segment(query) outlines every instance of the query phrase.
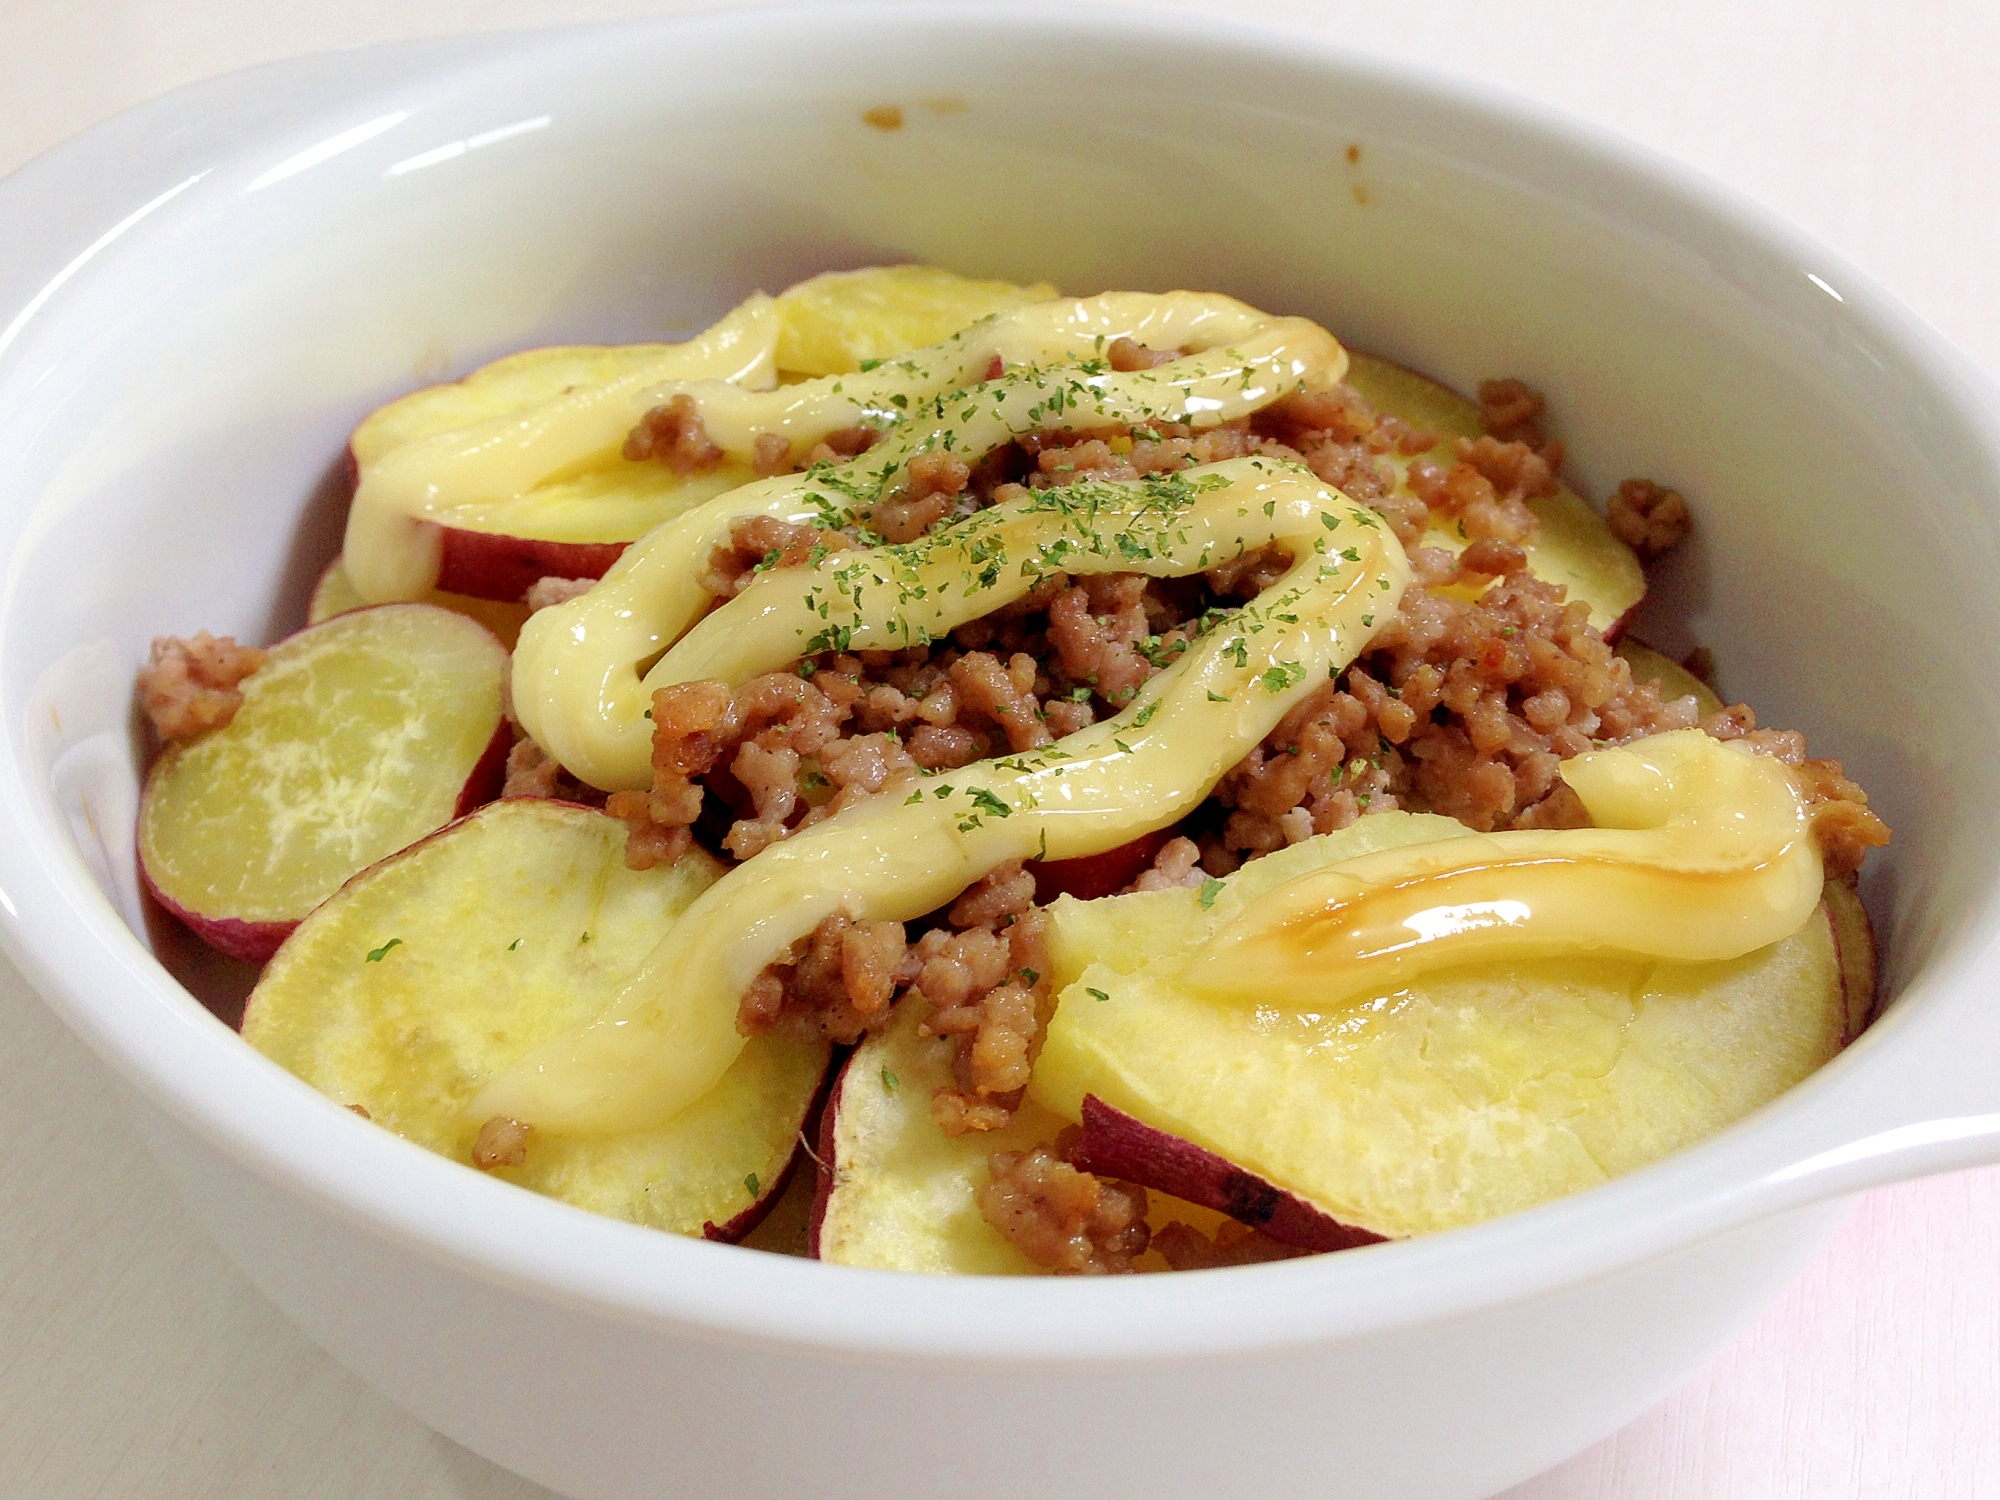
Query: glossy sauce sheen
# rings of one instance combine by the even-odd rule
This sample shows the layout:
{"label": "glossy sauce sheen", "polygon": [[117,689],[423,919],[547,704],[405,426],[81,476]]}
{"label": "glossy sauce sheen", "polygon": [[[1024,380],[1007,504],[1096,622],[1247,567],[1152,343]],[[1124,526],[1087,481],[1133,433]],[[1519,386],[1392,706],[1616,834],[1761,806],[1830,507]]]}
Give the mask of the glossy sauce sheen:
{"label": "glossy sauce sheen", "polygon": [[1315,1003],[1394,988],[1418,974],[1455,964],[1592,953],[1685,962],[1735,958],[1782,939],[1800,926],[1819,903],[1824,873],[1798,793],[1782,763],[1686,729],[1572,759],[1561,768],[1598,826],[1571,830],[1521,830],[1382,851],[1302,876],[1256,901],[1192,963],[1189,983],[1206,992],[1270,1005],[1275,997]]}

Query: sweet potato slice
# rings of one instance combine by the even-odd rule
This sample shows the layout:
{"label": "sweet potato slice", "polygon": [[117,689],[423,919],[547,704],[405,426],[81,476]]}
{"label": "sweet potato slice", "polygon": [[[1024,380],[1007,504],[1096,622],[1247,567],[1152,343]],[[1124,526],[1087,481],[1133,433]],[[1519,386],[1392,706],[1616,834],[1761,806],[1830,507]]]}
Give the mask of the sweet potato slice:
{"label": "sweet potato slice", "polygon": [[[671,865],[633,872],[623,864],[624,825],[591,809],[542,800],[509,798],[364,871],[304,922],[275,957],[248,1003],[242,1033],[253,1045],[328,1096],[433,1151],[470,1164],[483,1126],[466,1108],[486,1078],[599,1007],[719,872],[716,862],[698,851]],[[716,1087],[660,1128],[620,1136],[566,1138],[533,1133],[513,1142],[519,1161],[491,1167],[498,1176],[593,1211],[684,1234],[736,1239],[747,1233],[783,1190],[799,1133],[827,1069],[828,1047],[770,1035],[752,1041]]]}
{"label": "sweet potato slice", "polygon": [[[816,1148],[817,1191],[811,1222],[810,1253],[816,1258],[847,1265],[934,1273],[1037,1274],[1041,1271],[984,1219],[974,1194],[989,1179],[988,1158],[994,1153],[1052,1144],[1068,1122],[1027,1100],[1012,1122],[1000,1130],[947,1137],[933,1123],[930,1104],[936,1089],[952,1084],[951,1041],[921,1035],[921,1005],[905,1004],[889,1025],[856,1048],[834,1081]],[[1176,1220],[1209,1235],[1224,1216],[1161,1191],[1150,1196],[1148,1219],[1154,1230]],[[1155,1254],[1139,1262],[1143,1270],[1165,1270],[1165,1262]]]}
{"label": "sweet potato slice", "polygon": [[[530,612],[525,604],[513,601],[433,590],[422,602],[452,610],[485,625],[511,651],[521,627]],[[324,570],[309,601],[307,624],[318,624],[337,615],[368,607],[346,574],[343,564],[337,559]]]}
{"label": "sweet potato slice", "polygon": [[1303,1199],[1237,1167],[1216,1154],[1147,1125],[1090,1094],[1082,1100],[1080,1137],[1069,1156],[1070,1164],[1099,1176],[1126,1180],[1194,1202],[1257,1229],[1282,1244],[1314,1252],[1330,1252],[1382,1241],[1383,1236],[1344,1225]]}
{"label": "sweet potato slice", "polygon": [[1849,1033],[1848,985],[1824,905],[1792,936],[1738,959],[1713,963],[1645,963],[1597,955],[1440,970],[1389,993],[1317,1008],[1278,995],[1260,1006],[1193,993],[1182,981],[1185,959],[1252,896],[1311,866],[1436,833],[1437,820],[1387,812],[1249,864],[1217,892],[1163,891],[1053,906],[1052,956],[1061,995],[1030,1085],[1030,1098],[1064,1119],[1078,1119],[1090,1094],[1159,1132],[1185,1141],[1299,1198],[1339,1223],[1394,1239],[1474,1222],[1588,1187],[1698,1141],[1760,1106],[1831,1058]]}
{"label": "sweet potato slice", "polygon": [[489,630],[462,615],[424,603],[356,610],[303,630],[272,648],[267,664],[242,683],[243,705],[227,726],[168,748],[149,774],[139,818],[139,861],[149,889],[173,913],[220,950],[252,962],[266,960],[296,923],[354,874],[496,794],[509,738],[502,720],[500,688],[508,654]]}

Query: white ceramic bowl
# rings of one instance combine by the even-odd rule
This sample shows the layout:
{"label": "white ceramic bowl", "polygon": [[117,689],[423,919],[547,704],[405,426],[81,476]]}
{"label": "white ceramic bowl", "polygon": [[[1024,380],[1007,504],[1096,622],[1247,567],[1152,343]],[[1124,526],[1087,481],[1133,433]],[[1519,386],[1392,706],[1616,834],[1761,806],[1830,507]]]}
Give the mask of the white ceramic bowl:
{"label": "white ceramic bowl", "polygon": [[[416,1414],[475,1450],[569,1494],[1282,1494],[1477,1497],[1538,1470],[1620,1424],[1683,1377],[1793,1274],[1860,1186],[2000,1156],[2000,1009],[1991,1005],[2000,724],[1990,667],[2000,610],[2000,424],[1983,378],[1853,269],[1755,208],[1655,158],[1521,103],[1294,40],[1130,15],[850,8],[747,12],[311,58],[199,85],[99,127],[0,185],[0,891],[7,952],[127,1084],[145,1136],[227,1253],[317,1341]],[[702,323],[751,287],[891,257],[1091,289],[1194,285],[1317,316],[1348,338],[1454,381],[1517,372],[1552,392],[1586,489],[1644,472],[1695,496],[1702,526],[1669,588],[1735,693],[1847,761],[1898,830],[1868,889],[1886,943],[1889,1014],[1831,1066],[1753,1118],[1673,1160],[1547,1208],[1433,1239],[1242,1271],[1106,1282],[944,1280],[855,1272],[678,1239],[583,1214],[433,1158],[323,1100],[243,1046],[154,960],[132,882],[133,672],[154,632],[282,633],[338,532],[323,480],[352,422],[378,400],[526,343],[645,337]],[[865,126],[864,109],[901,104],[900,131]]]}

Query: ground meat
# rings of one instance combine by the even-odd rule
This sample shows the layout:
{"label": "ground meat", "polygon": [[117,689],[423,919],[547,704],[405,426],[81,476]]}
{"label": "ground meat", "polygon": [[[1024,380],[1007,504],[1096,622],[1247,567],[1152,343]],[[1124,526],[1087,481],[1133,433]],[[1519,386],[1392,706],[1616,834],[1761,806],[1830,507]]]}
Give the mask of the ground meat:
{"label": "ground meat", "polygon": [[522,602],[533,612],[567,602],[586,594],[598,580],[586,578],[565,578],[549,576],[538,580],[525,591]]}
{"label": "ground meat", "polygon": [[190,638],[155,637],[148,661],[139,672],[138,685],[144,709],[159,734],[166,740],[187,739],[224,726],[232,720],[244,700],[238,684],[265,664],[268,654],[259,648],[238,645],[232,636],[217,638],[204,631]]}
{"label": "ground meat", "polygon": [[1692,517],[1684,498],[1677,492],[1644,479],[1623,480],[1608,504],[1608,521],[1613,533],[1647,561],[1676,546],[1692,529]]}
{"label": "ground meat", "polygon": [[909,462],[903,484],[891,496],[865,511],[862,518],[868,527],[892,545],[917,540],[955,509],[971,478],[971,468],[958,457],[941,451],[916,454]]}
{"label": "ground meat", "polygon": [[694,845],[692,827],[685,825],[664,825],[652,819],[649,794],[643,792],[623,790],[610,793],[604,811],[628,825],[623,859],[629,869],[644,870],[675,862]]}
{"label": "ground meat", "polygon": [[782,433],[758,433],[753,441],[752,456],[752,470],[761,477],[770,477],[791,470],[790,442]]}
{"label": "ground meat", "polygon": [[726,455],[709,437],[693,396],[684,392],[647,411],[625,439],[622,454],[629,461],[659,460],[679,474],[688,475],[716,467]]}
{"label": "ground meat", "polygon": [[1282,545],[1272,544],[1239,556],[1207,570],[1204,577],[1210,589],[1225,599],[1252,599],[1276,582],[1292,564],[1291,554]]}
{"label": "ground meat", "polygon": [[1539,523],[1526,500],[1556,492],[1554,472],[1540,456],[1520,442],[1503,444],[1488,436],[1457,443],[1459,462],[1447,467],[1423,459],[1410,465],[1410,488],[1423,500],[1429,514],[1454,519],[1460,535],[1475,540],[1491,538],[1517,545],[1532,539]]}
{"label": "ground meat", "polygon": [[508,753],[501,796],[505,798],[518,797],[550,799],[555,797],[563,768],[532,739],[525,738],[518,741]]}
{"label": "ground meat", "polygon": [[[1697,724],[1721,739],[1739,738],[1795,767],[1830,878],[1853,872],[1868,849],[1888,843],[1889,831],[1836,761],[1807,761],[1802,737],[1791,731],[1759,730],[1748,706],[1737,705],[1702,722],[1693,696],[1664,701],[1652,684],[1639,683],[1588,622],[1588,607],[1527,574],[1518,548],[1481,541],[1456,558],[1436,548],[1410,554],[1417,582],[1356,664],[1289,712],[1276,731],[1222,779],[1214,799],[1229,811],[1220,829],[1202,835],[1203,867],[1225,875],[1242,861],[1348,825],[1362,814],[1399,808],[1445,814],[1479,830],[1586,826],[1589,814],[1558,774],[1560,761],[1594,749]],[[1469,575],[1499,578],[1474,602],[1437,592]]]}
{"label": "ground meat", "polygon": [[804,467],[810,468],[823,464],[841,464],[865,452],[881,438],[882,432],[872,427],[857,426],[832,432],[820,440],[809,453]]}
{"label": "ground meat", "polygon": [[1146,1190],[1132,1184],[1101,1179],[1077,1170],[1044,1146],[1025,1151],[996,1153],[989,1159],[990,1180],[979,1187],[976,1197],[983,1217],[1035,1264],[1058,1274],[1128,1274],[1148,1243]]}
{"label": "ground meat", "polygon": [[782,1029],[796,1035],[850,1044],[887,1020],[893,1006],[908,998],[927,1006],[922,1033],[953,1038],[953,1083],[934,1096],[932,1115],[947,1135],[1002,1127],[1019,1107],[1049,1005],[1046,913],[1034,906],[1034,877],[1015,861],[991,872],[968,888],[947,911],[944,924],[926,931],[912,945],[902,924],[831,915],[781,960],[766,967],[739,1004],[738,1030],[752,1036]]}
{"label": "ground meat", "polygon": [[897,984],[913,971],[902,924],[889,921],[859,921],[838,913],[824,920],[787,961],[768,966],[747,991],[739,1006],[737,1030],[752,1037],[780,1029],[810,1039],[822,1038],[844,1045],[858,1041],[871,1027],[886,1019]]}
{"label": "ground meat", "polygon": [[[736,815],[722,845],[740,860],[873,794],[906,792],[914,777],[1040,746],[1095,722],[1101,704],[1121,708],[1146,679],[1178,657],[1206,597],[1132,573],[1075,580],[1057,573],[1040,581],[1027,596],[929,646],[899,651],[826,652],[734,690],[715,680],[679,684],[654,697],[654,784],[649,794],[618,794],[613,812],[670,828],[691,828],[712,792]],[[737,566],[758,545],[811,548],[804,528],[743,530],[729,556]],[[630,846],[634,858],[672,858],[679,843],[653,847],[645,838]]]}
{"label": "ground meat", "polygon": [[1261,411],[1251,424],[1263,451],[1304,463],[1320,479],[1383,515],[1393,533],[1408,547],[1421,539],[1429,521],[1429,506],[1420,495],[1396,493],[1394,470],[1385,460],[1392,452],[1413,457],[1435,448],[1437,436],[1392,418],[1378,417],[1352,388],[1343,385],[1330,391],[1297,394]]}
{"label": "ground meat", "polygon": [[[1483,437],[1457,441],[1449,463],[1426,460],[1438,439],[1377,416],[1349,389],[1293,397],[1257,417],[1197,433],[1184,425],[1032,434],[974,465],[948,454],[920,454],[895,492],[836,531],[758,518],[740,523],[709,565],[711,591],[726,598],[760,568],[802,565],[854,540],[908,540],[981,507],[1080,479],[1126,479],[1253,452],[1303,460],[1414,542],[1433,515],[1454,519],[1469,543],[1460,553],[1412,547],[1413,586],[1356,663],[1296,706],[1129,888],[1184,887],[1369,812],[1401,807],[1447,814],[1476,829],[1583,826],[1588,813],[1556,774],[1565,757],[1698,722],[1698,704],[1637,683],[1589,622],[1587,605],[1528,575],[1524,548],[1536,525],[1527,501],[1555,493],[1562,450],[1540,431],[1541,397],[1514,381],[1482,387]],[[1129,703],[1148,678],[1179,657],[1219,603],[1261,593],[1292,564],[1275,545],[1224,562],[1199,579],[1156,581],[1137,574],[1042,578],[1026,596],[922,649],[823,653],[734,689],[720,682],[684,683],[654,695],[654,788],[614,795],[608,809],[633,824],[628,860],[678,857],[706,804],[735,814],[722,846],[740,860],[869,796],[902,793],[924,775],[1043,745]],[[738,1014],[747,1035],[783,1028],[849,1043],[917,996],[926,1034],[953,1038],[953,1082],[933,1096],[933,1119],[948,1135],[1000,1127],[1017,1110],[1048,1014],[1046,920],[1019,865],[998,870],[916,928],[834,915],[757,978]],[[1101,1186],[1044,1152],[998,1158],[987,1214],[1043,1263],[1079,1269],[1132,1224],[1085,1229]],[[1888,834],[1835,762],[1807,762],[1798,739],[1758,730],[1747,710],[1732,710],[1707,726],[1721,737],[1741,737],[1799,767],[1831,874],[1852,867]],[[1177,1225],[1160,1247],[1176,1265],[1234,1264],[1288,1253],[1243,1230],[1208,1239]],[[863,451],[876,435],[858,427],[818,446],[815,463]],[[1413,457],[1411,498],[1392,495],[1391,454]],[[1120,368],[1144,369],[1165,359],[1135,345],[1113,351]],[[1673,510],[1662,497],[1645,506],[1663,527]]]}
{"label": "ground meat", "polygon": [[1503,441],[1521,441],[1538,448],[1545,440],[1539,423],[1546,403],[1542,395],[1518,379],[1505,378],[1480,382],[1477,389],[1482,429]]}
{"label": "ground meat", "polygon": [[472,1163],[482,1171],[489,1171],[501,1167],[518,1167],[525,1163],[532,1126],[504,1116],[494,1116],[485,1121],[478,1131],[471,1153]]}
{"label": "ground meat", "polygon": [[1151,1248],[1160,1254],[1172,1271],[1207,1269],[1261,1263],[1298,1257],[1312,1253],[1276,1240],[1254,1228],[1228,1219],[1220,1224],[1213,1239],[1181,1221],[1170,1221],[1151,1237]]}
{"label": "ground meat", "polygon": [[[1520,826],[1571,826],[1582,812],[1557,779],[1559,761],[1597,747],[1696,723],[1698,708],[1692,696],[1663,703],[1653,686],[1637,683],[1588,621],[1588,606],[1527,575],[1518,548],[1482,541],[1458,559],[1439,549],[1416,549],[1411,555],[1417,580],[1355,665],[1293,709],[1269,738],[1223,778],[1214,795],[1230,811],[1220,830],[1204,835],[1203,864],[1213,874],[1227,873],[1243,860],[1347,825],[1364,812],[1402,808],[1443,813],[1481,831]],[[1470,575],[1498,578],[1475,602],[1438,592]]]}
{"label": "ground meat", "polygon": [[1018,862],[1002,866],[974,884],[951,908],[947,919],[958,931],[950,936],[934,929],[919,940],[916,950],[923,962],[912,991],[926,997],[932,1008],[922,1026],[926,1034],[954,1037],[954,1087],[939,1090],[933,1100],[933,1118],[947,1136],[1000,1127],[1012,1119],[1025,1089],[1050,1004],[1047,913],[1034,905],[1034,877]]}
{"label": "ground meat", "polygon": [[1127,890],[1140,891],[1200,886],[1206,877],[1199,865],[1201,850],[1194,841],[1186,837],[1174,837],[1160,849],[1151,866],[1136,877]]}
{"label": "ground meat", "polygon": [[964,711],[979,715],[1002,727],[1009,749],[1018,752],[1049,743],[1054,736],[1040,715],[1040,704],[1033,691],[1039,670],[1035,658],[1023,652],[1012,653],[1004,667],[995,654],[974,651],[955,660],[949,669],[950,679]]}
{"label": "ground meat", "polygon": [[1181,350],[1154,350],[1129,338],[1122,337],[1112,341],[1105,350],[1105,356],[1112,370],[1119,372],[1133,372],[1155,368],[1183,356]]}
{"label": "ground meat", "polygon": [[501,796],[552,799],[593,807],[605,806],[606,798],[603,792],[580,781],[552,758],[531,738],[523,736],[510,749],[506,764]]}
{"label": "ground meat", "polygon": [[731,524],[730,543],[714,549],[698,581],[705,590],[723,600],[735,596],[761,573],[773,568],[812,565],[829,554],[855,546],[853,539],[839,531],[765,516],[755,516],[736,520]]}

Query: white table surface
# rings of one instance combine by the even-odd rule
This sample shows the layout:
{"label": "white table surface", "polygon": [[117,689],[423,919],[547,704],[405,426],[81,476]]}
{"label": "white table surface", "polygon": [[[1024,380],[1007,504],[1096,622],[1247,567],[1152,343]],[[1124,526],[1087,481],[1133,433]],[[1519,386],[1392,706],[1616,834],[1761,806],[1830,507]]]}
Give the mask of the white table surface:
{"label": "white table surface", "polygon": [[[527,1500],[547,1493],[496,1469],[408,1419],[292,1331],[207,1243],[152,1168],[101,1069],[0,959],[0,1498]],[[2000,369],[2000,4],[1993,0],[1677,0],[1424,0],[1234,0],[1182,7],[1258,18],[1500,82],[1647,142],[1771,203],[1868,269],[1990,369]],[[1874,1192],[1785,1299],[1669,1400],[1595,1448],[1509,1493],[1508,1500],[1868,1500],[2000,1497],[2000,1168]],[[309,9],[245,0],[0,0],[0,172],[121,108],[188,80],[282,56],[379,40],[675,9],[602,0],[331,0]]]}

